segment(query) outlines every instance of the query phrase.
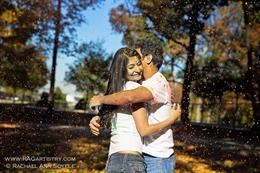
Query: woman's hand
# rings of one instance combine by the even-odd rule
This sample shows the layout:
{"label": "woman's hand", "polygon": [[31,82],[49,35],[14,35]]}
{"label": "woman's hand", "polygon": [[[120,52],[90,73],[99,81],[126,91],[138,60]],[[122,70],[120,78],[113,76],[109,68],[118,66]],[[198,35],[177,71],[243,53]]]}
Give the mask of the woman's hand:
{"label": "woman's hand", "polygon": [[173,123],[172,124],[181,116],[181,108],[180,104],[176,103],[175,102],[172,106],[171,110],[171,114],[169,118],[171,119],[169,120]]}
{"label": "woman's hand", "polygon": [[97,136],[101,133],[99,132],[100,130],[100,117],[98,116],[94,116],[91,120],[89,124],[90,129],[92,134],[96,136]]}

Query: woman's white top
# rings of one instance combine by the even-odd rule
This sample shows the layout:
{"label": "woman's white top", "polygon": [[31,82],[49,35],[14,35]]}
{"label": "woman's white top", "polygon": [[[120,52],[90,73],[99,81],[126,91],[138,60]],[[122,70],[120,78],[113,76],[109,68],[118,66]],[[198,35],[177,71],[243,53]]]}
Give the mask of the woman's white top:
{"label": "woman's white top", "polygon": [[[116,111],[111,120],[111,135],[110,142],[109,155],[121,151],[136,151],[142,153],[142,139],[137,130],[132,114],[131,110],[130,105],[125,105],[127,106],[120,106]],[[129,90],[134,89],[140,86],[141,85],[137,83],[132,81],[127,81],[124,87],[124,90]]]}

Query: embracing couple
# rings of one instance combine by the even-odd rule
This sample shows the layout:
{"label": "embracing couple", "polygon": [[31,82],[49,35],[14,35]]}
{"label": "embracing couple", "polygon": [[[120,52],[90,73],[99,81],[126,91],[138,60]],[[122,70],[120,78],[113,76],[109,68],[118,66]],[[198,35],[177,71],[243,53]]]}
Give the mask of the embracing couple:
{"label": "embracing couple", "polygon": [[134,49],[125,47],[120,49],[115,53],[110,69],[110,76],[106,93],[104,96],[93,96],[90,101],[90,106],[95,106],[102,105],[101,109],[98,116],[93,117],[89,124],[91,131],[94,135],[99,135],[102,120],[111,122],[111,132],[109,154],[106,167],[108,173],[174,173],[175,157],[173,147],[174,146],[173,137],[171,126],[181,115],[181,111],[180,106],[171,103],[171,90],[166,78],[158,71],[164,60],[162,47],[158,44],[149,40],[145,40]]}

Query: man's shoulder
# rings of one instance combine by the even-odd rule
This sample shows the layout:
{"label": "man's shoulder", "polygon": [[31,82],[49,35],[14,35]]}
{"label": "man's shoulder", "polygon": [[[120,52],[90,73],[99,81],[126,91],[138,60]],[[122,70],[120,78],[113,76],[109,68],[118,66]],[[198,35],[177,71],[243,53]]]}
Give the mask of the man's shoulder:
{"label": "man's shoulder", "polygon": [[[168,83],[168,82],[162,73],[158,72],[156,72],[152,77],[144,81],[143,81],[142,85],[146,85],[151,84],[151,85],[158,84],[163,84]],[[153,86],[156,87],[156,86],[157,85]]]}
{"label": "man's shoulder", "polygon": [[155,77],[164,81],[167,82],[167,80],[165,76],[160,72],[158,72],[154,75],[157,75]]}

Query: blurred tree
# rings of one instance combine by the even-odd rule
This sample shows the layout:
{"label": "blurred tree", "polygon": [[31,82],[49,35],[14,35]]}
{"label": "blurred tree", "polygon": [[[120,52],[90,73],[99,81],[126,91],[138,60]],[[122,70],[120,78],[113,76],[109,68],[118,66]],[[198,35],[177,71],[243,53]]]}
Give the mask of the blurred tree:
{"label": "blurred tree", "polygon": [[260,24],[260,2],[255,0],[242,0],[242,5],[244,17],[244,24],[245,40],[247,51],[247,67],[246,76],[245,74],[247,92],[252,103],[253,109],[253,115],[255,119],[255,129],[260,129],[260,81],[259,77],[260,61],[259,49],[260,45],[260,36],[259,32]]}
{"label": "blurred tree", "polygon": [[[2,81],[5,86],[10,86],[14,88],[14,89],[18,88],[26,90],[34,91],[34,90],[43,86],[47,83],[47,76],[48,72],[46,64],[46,59],[45,57],[41,55],[37,55],[37,51],[35,54],[35,52],[31,55],[26,51],[22,51],[24,52],[19,52],[19,56],[13,55],[8,54],[8,58],[2,58],[0,61],[1,62],[0,69],[1,73],[0,74],[0,81]],[[16,59],[20,57],[20,62]]]}
{"label": "blurred tree", "polygon": [[[195,53],[196,37],[203,31],[205,20],[209,17],[211,12],[216,6],[221,5],[226,5],[226,1],[217,0],[211,1],[206,0],[197,1],[189,0],[183,1],[173,0],[164,0],[160,1],[152,0],[138,0],[136,3],[136,11],[140,12],[145,19],[146,28],[156,34],[159,38],[173,41],[173,42],[182,46],[187,52],[186,67],[185,67],[183,88],[182,101],[182,122],[188,122],[189,99],[190,88],[193,75],[193,64]],[[124,20],[124,18],[118,18],[121,19],[115,22],[116,26],[120,24],[120,20]],[[128,14],[123,11],[122,16]]]}
{"label": "blurred tree", "polygon": [[110,17],[109,19],[112,25],[113,30],[117,32],[123,33],[124,37],[123,38],[123,44],[125,44],[129,46],[135,46],[135,43],[141,40],[149,39],[155,41],[161,41],[156,35],[155,33],[150,30],[149,29],[148,24],[147,26],[146,18],[142,16],[142,14],[137,12],[130,9],[125,8],[125,6],[121,4],[115,8],[110,11]]}
{"label": "blurred tree", "polygon": [[63,93],[60,87],[55,87],[55,100],[57,101],[66,102],[66,94]]}
{"label": "blurred tree", "polygon": [[38,29],[36,23],[37,25],[37,21],[38,17],[34,10],[33,11],[33,6],[27,3],[20,2],[19,0],[15,1],[1,1],[1,6],[0,13],[1,17],[0,22],[0,40],[1,46],[5,44],[6,43],[12,44],[16,44],[15,47],[21,46],[18,44],[24,44],[24,45],[29,43],[29,39],[36,33]]}
{"label": "blurred tree", "polygon": [[55,93],[54,91],[55,97],[55,108],[62,109],[67,108],[67,105],[66,94],[63,93],[60,87],[55,87]]}
{"label": "blurred tree", "polygon": [[163,39],[158,35],[157,31],[149,27],[149,23],[145,17],[144,17],[140,11],[136,10],[135,6],[134,9],[129,9],[127,8],[123,5],[119,5],[119,6],[111,10],[110,15],[110,22],[112,25],[113,30],[117,32],[123,33],[124,36],[122,42],[127,45],[131,47],[134,47],[137,42],[148,39],[155,41],[160,42],[164,48],[165,54],[168,58],[170,60],[166,60],[165,66],[166,65],[170,65],[170,69],[163,70],[167,75],[168,78],[172,78],[173,74],[174,66],[178,67],[176,63],[174,62],[177,60],[183,60],[183,59],[182,55],[185,54],[185,49],[171,40],[167,40]]}
{"label": "blurred tree", "polygon": [[38,14],[39,19],[38,22],[39,29],[38,36],[38,40],[40,44],[45,43],[46,52],[50,50],[52,45],[52,65],[51,69],[50,92],[50,96],[51,106],[54,102],[55,75],[58,52],[64,53],[68,55],[72,55],[74,51],[74,47],[76,46],[75,33],[76,28],[75,27],[80,25],[84,20],[83,11],[90,7],[94,7],[103,0],[80,0],[82,1],[74,0],[49,0],[35,1],[31,0],[31,1],[27,3],[33,3]]}
{"label": "blurred tree", "polygon": [[111,59],[111,55],[109,58],[103,49],[101,43],[95,43],[91,42],[87,44],[84,44],[81,46],[79,51],[82,52],[82,58],[81,58],[77,61],[75,65],[69,67],[70,71],[66,73],[66,77],[65,80],[75,85],[76,86],[76,90],[82,92],[86,92],[86,100],[88,100],[93,94],[104,93],[105,91],[106,86],[106,82],[108,79],[108,69],[109,63]]}
{"label": "blurred tree", "polygon": [[37,30],[35,26],[37,21],[37,17],[32,10],[32,6],[24,4],[19,1],[1,1],[0,20],[0,72],[0,79],[3,85],[13,87],[15,92],[17,88],[32,91],[40,87],[44,86],[47,82],[47,75],[48,71],[46,65],[46,58],[41,53],[41,51],[34,46],[29,43],[33,35]]}
{"label": "blurred tree", "polygon": [[[252,22],[250,30],[245,32],[244,13],[240,2],[234,2],[229,4],[229,6],[217,9],[207,25],[203,35],[207,43],[201,46],[207,47],[207,60],[204,64],[196,64],[194,88],[193,91],[195,94],[204,98],[208,98],[209,102],[216,102],[216,100],[221,99],[224,92],[229,91],[236,93],[236,103],[239,97],[244,96],[244,99],[248,99],[252,101],[253,113],[257,124],[257,117],[259,114],[257,110],[257,96],[259,99],[259,84],[256,83],[259,79],[259,67],[258,63],[259,59],[257,55],[257,48],[259,45],[259,37],[257,37],[259,28],[259,22],[253,21]],[[252,49],[251,52],[252,56],[248,56],[248,49]],[[248,43],[247,39],[250,39],[250,44],[252,48],[248,48]],[[252,99],[252,94],[254,94],[255,99]],[[252,69],[249,74],[248,73],[248,69]],[[202,76],[205,79],[201,80]],[[252,54],[255,51],[255,55]],[[251,85],[249,81],[253,83]]]}
{"label": "blurred tree", "polygon": [[206,47],[204,54],[205,57],[200,59],[206,59],[203,63],[200,60],[195,63],[194,75],[195,85],[194,91],[196,94],[205,98],[209,98],[212,102],[216,96],[218,100],[223,94],[226,90],[235,91],[236,87],[236,81],[242,80],[243,74],[245,71],[245,65],[246,59],[244,56],[246,49],[241,46],[245,43],[241,40],[243,34],[241,31],[241,25],[242,17],[237,4],[235,3],[222,8],[217,9],[212,16],[209,22],[205,27],[203,34],[204,42],[200,40],[201,47]]}

